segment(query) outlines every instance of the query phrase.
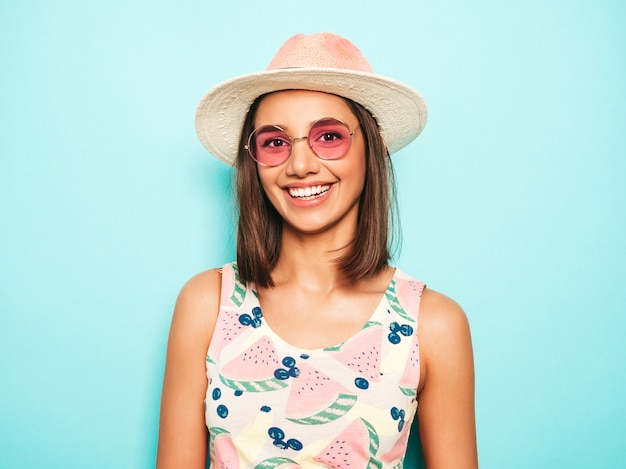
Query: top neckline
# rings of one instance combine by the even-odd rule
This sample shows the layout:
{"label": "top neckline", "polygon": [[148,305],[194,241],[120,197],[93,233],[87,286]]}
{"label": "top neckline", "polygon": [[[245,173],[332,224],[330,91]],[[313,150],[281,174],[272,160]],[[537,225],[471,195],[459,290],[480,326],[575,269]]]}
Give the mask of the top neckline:
{"label": "top neckline", "polygon": [[[273,330],[266,320],[263,320],[261,325],[273,342],[282,348],[286,348],[298,353],[309,355],[337,350],[346,343],[358,336],[360,332],[372,325],[381,323],[377,320],[388,308],[384,305],[388,305],[388,295],[393,294],[393,286],[401,273],[399,268],[393,266],[394,272],[386,288],[369,317],[356,332],[339,343],[323,347],[309,348],[300,347],[289,342]],[[259,308],[263,315],[263,310],[260,305],[255,285],[251,283],[246,286],[247,290],[247,295],[251,293],[254,298],[255,306]]]}

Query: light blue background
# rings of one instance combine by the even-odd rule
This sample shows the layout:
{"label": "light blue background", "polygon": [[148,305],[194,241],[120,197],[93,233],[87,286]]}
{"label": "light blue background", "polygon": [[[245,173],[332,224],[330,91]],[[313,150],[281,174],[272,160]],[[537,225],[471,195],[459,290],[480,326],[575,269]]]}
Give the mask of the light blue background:
{"label": "light blue background", "polygon": [[154,465],[164,348],[172,309],[179,287],[194,273],[234,259],[229,169],[206,154],[193,133],[194,106],[208,88],[225,79],[264,68],[283,41],[293,33],[329,30],[347,36],[361,48],[377,72],[406,82],[421,90],[430,107],[430,120],[421,138],[395,157],[405,244],[397,265],[461,302],[470,318],[475,346],[479,453],[482,468],[626,468],[626,287],[626,144],[626,6],[619,0],[505,2],[496,0],[256,2],[183,0],[47,1],[3,0],[0,6],[0,458],[1,468],[148,468]]}

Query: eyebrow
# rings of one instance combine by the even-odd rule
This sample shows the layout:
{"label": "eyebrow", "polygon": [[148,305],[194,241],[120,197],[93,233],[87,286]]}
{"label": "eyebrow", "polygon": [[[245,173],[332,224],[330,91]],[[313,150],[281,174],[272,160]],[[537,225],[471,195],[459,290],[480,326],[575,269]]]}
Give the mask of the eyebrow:
{"label": "eyebrow", "polygon": [[[321,120],[328,119],[335,119],[340,121],[344,123],[350,131],[350,126],[343,118],[328,115],[324,116],[309,122],[308,125],[309,132],[313,125]],[[285,131],[285,132],[290,133],[289,126],[279,123],[268,123],[266,124],[262,124],[254,126],[253,130],[267,125],[270,126],[275,126],[279,127]],[[357,119],[357,124],[354,126],[355,128],[359,126],[359,123]],[[296,138],[300,138],[292,135],[289,136]]]}
{"label": "eyebrow", "polygon": [[[285,124],[279,123],[270,123],[266,124],[262,124],[258,126],[254,127],[256,128],[261,127],[266,125],[275,126],[279,127],[287,132],[289,132],[289,126]],[[326,117],[322,117],[322,118],[311,121],[307,124],[309,131],[313,125],[321,119],[323,119]]]}

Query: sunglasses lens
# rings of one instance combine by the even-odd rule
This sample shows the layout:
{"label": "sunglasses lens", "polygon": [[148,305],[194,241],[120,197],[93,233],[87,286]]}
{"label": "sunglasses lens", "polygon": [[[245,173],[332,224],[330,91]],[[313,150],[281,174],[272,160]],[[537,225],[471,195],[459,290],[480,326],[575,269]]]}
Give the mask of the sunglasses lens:
{"label": "sunglasses lens", "polygon": [[329,118],[323,119],[315,123],[311,129],[308,138],[309,144],[313,151],[318,157],[329,160],[341,158],[350,150],[352,134],[347,126],[339,120]]}
{"label": "sunglasses lens", "polygon": [[270,166],[276,166],[281,164],[289,157],[291,150],[291,142],[288,135],[282,130],[275,126],[264,126],[255,130],[249,137],[248,149],[250,154],[254,160],[263,165]]}

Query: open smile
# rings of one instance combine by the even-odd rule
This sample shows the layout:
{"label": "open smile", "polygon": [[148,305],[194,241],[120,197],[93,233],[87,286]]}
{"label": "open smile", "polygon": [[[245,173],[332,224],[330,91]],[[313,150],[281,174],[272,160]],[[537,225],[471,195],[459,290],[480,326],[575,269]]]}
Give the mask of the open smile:
{"label": "open smile", "polygon": [[323,195],[330,190],[331,186],[330,184],[325,184],[323,185],[311,186],[304,188],[288,188],[288,192],[291,197],[302,200],[310,200]]}

